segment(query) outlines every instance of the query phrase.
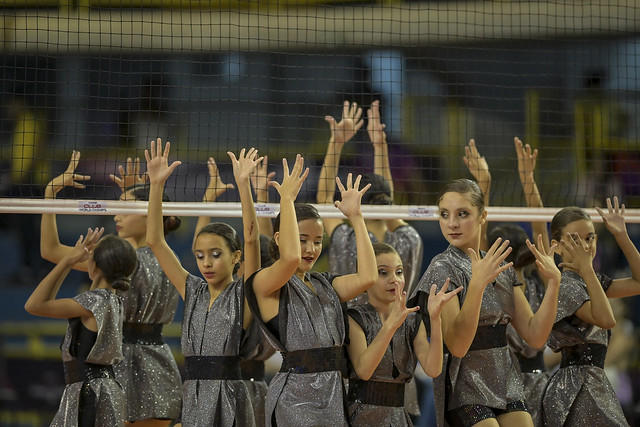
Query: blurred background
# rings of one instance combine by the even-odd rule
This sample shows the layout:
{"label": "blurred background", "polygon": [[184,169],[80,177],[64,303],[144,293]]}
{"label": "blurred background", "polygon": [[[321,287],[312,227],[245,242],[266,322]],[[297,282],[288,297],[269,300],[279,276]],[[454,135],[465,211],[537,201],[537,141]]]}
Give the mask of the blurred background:
{"label": "blurred background", "polygon": [[[30,317],[22,308],[27,297],[52,266],[39,255],[40,216],[10,211],[12,199],[41,199],[45,183],[65,170],[73,149],[83,152],[78,172],[92,176],[85,190],[64,190],[58,198],[85,200],[115,200],[121,192],[108,177],[129,157],[142,157],[150,139],[159,137],[172,142],[172,157],[183,162],[166,188],[172,201],[199,202],[209,179],[205,160],[215,157],[225,183],[234,181],[226,152],[252,146],[269,155],[270,170],[281,172],[281,158],[301,153],[312,170],[299,199],[315,203],[317,179],[330,135],[325,116],[341,117],[343,100],[355,101],[365,110],[378,99],[386,128],[397,205],[434,205],[440,185],[453,178],[471,177],[462,160],[465,146],[472,137],[489,164],[492,176],[491,206],[524,207],[513,142],[514,135],[540,150],[536,176],[545,206],[603,206],[607,196],[618,195],[630,210],[640,208],[640,6],[634,1],[475,1],[419,0],[343,1],[30,0],[0,1],[0,197],[0,380],[0,425],[47,426],[59,402],[63,381],[59,347],[66,323]],[[640,357],[636,342],[640,317],[636,299],[617,302],[618,320],[607,368],[632,426],[640,420]],[[340,173],[372,171],[373,149],[363,129],[343,151]],[[100,225],[114,233],[111,216],[58,215],[61,242],[71,244],[87,227]],[[601,271],[614,277],[628,274],[623,257],[606,230],[600,229],[597,263]],[[168,239],[188,270],[197,273],[190,247],[195,220],[187,208],[181,228]],[[424,270],[432,257],[446,246],[435,221],[413,221],[425,241]],[[73,295],[89,283],[86,274],[71,273],[60,295]],[[181,311],[174,325],[164,331],[178,358]],[[633,240],[640,244],[640,225],[628,225]],[[228,190],[218,202],[237,202],[237,193]],[[239,218],[223,218],[240,230]]]}

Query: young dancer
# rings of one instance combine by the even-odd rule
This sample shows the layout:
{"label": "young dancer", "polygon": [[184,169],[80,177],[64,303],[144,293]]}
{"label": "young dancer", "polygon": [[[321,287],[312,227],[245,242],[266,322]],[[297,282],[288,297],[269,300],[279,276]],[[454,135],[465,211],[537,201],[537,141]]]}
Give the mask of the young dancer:
{"label": "young dancer", "polygon": [[607,229],[613,236],[628,261],[632,277],[613,279],[595,272],[593,268],[597,239],[594,226],[589,215],[580,208],[572,207],[562,209],[554,217],[551,224],[552,241],[559,245],[558,252],[562,259],[562,281],[557,316],[548,344],[554,351],[562,351],[561,368],[551,377],[543,401],[544,420],[547,425],[592,425],[625,426],[629,425],[603,368],[611,329],[616,323],[608,298],[617,298],[640,294],[640,255],[628,235],[624,219],[624,204],[620,206],[618,198],[614,197],[613,202],[607,198],[607,213],[597,207]]}
{"label": "young dancer", "polygon": [[[128,291],[130,284],[130,276],[136,267],[136,252],[128,242],[111,234],[100,239],[104,229],[88,230],[86,237],[80,236],[76,243],[41,282],[26,302],[25,308],[29,313],[40,316],[56,318],[69,318],[69,323],[62,347],[62,357],[64,364],[66,386],[57,412],[51,426],[93,426],[98,425],[123,426],[125,417],[125,395],[113,372],[113,365],[122,359],[122,304],[115,291]],[[81,293],[73,298],[56,298],[59,288],[71,269],[78,263],[87,263],[91,286],[90,290]]]}
{"label": "young dancer", "polygon": [[[240,374],[240,360],[242,356],[251,355],[259,341],[259,330],[252,328],[252,317],[245,305],[242,279],[234,280],[233,275],[239,264],[242,253],[236,231],[225,223],[211,223],[201,229],[195,241],[194,250],[198,267],[204,279],[188,274],[164,238],[162,215],[162,195],[165,182],[180,162],[168,163],[170,142],[163,148],[159,137],[145,153],[151,189],[149,200],[147,241],[167,276],[185,301],[181,343],[185,361],[186,378],[183,387],[182,423],[186,426],[218,425],[223,426],[243,425],[252,426],[255,422],[249,394]],[[256,149],[242,149],[238,158],[229,151],[242,206],[245,253],[245,274],[251,274],[259,268],[259,234],[249,181],[251,172],[258,162]]]}
{"label": "young dancer", "polygon": [[[303,180],[294,191],[283,192],[280,188],[281,210],[274,224],[274,238],[272,242],[272,257],[277,260],[271,266],[257,272],[247,283],[247,298],[256,319],[274,346],[284,356],[281,369],[270,382],[266,405],[266,425],[347,425],[342,374],[346,366],[343,349],[346,333],[343,304],[369,288],[377,279],[375,257],[360,208],[360,199],[369,186],[359,189],[360,177],[354,181],[349,173],[345,188],[339,178],[335,178],[343,199],[334,203],[350,221],[355,230],[358,249],[358,273],[337,277],[329,273],[310,272],[321,252],[324,230],[320,216],[313,206],[306,204],[293,204]],[[300,176],[302,167],[300,157],[291,173],[294,178]],[[285,166],[285,179],[289,171]],[[306,178],[308,170],[301,177]]]}
{"label": "young dancer", "polygon": [[[338,174],[341,153],[345,144],[351,140],[363,125],[362,110],[357,104],[344,101],[341,121],[337,122],[331,115],[324,118],[330,125],[331,135],[318,181],[317,202],[321,204],[332,204],[335,196],[335,178]],[[374,101],[368,110],[367,131],[373,147],[374,165],[373,173],[363,175],[361,179],[362,185],[371,184],[371,188],[362,196],[362,204],[392,205],[393,201],[394,187],[389,162],[388,148],[384,124],[380,120],[380,101]],[[415,228],[403,220],[395,219],[384,220],[368,218],[365,222],[371,241],[388,243],[398,251],[405,267],[407,282],[407,291],[411,291],[417,282],[422,269],[423,241]],[[351,274],[356,272],[357,247],[354,229],[342,220],[337,218],[323,218],[325,230],[330,239],[329,249],[329,271],[334,274]]]}
{"label": "young dancer", "polygon": [[[114,367],[117,380],[125,388],[127,406],[126,421],[141,426],[165,426],[180,416],[181,406],[181,375],[170,348],[164,341],[162,335],[163,326],[173,321],[179,300],[179,294],[169,282],[152,251],[147,245],[147,216],[118,214],[114,218],[118,235],[131,243],[136,250],[138,263],[132,278],[132,289],[121,295],[124,309],[123,338],[123,360]],[[123,191],[120,200],[149,200],[149,188],[144,175],[139,175],[139,162],[136,158],[134,169],[129,158],[126,170],[119,166],[120,176],[113,179]],[[73,248],[61,244],[58,237],[55,214],[42,214],[41,251],[43,258],[56,263]],[[80,159],[80,151],[74,151],[67,170],[49,183],[45,190],[45,198],[53,198],[65,187],[84,188],[82,181],[89,180],[89,176],[76,174],[75,170]],[[175,217],[166,217],[164,223],[164,234],[179,227],[179,220]],[[86,262],[80,262],[73,267],[86,272],[88,266]]]}
{"label": "young dancer", "polygon": [[367,291],[368,297],[367,302],[349,307],[349,342],[347,346],[352,368],[350,374],[348,394],[350,422],[352,426],[387,425],[413,425],[404,405],[405,384],[412,380],[418,359],[428,376],[435,377],[441,373],[443,356],[440,311],[443,305],[463,288],[445,294],[446,285],[436,294],[436,285],[432,286],[428,300],[428,308],[431,333],[428,341],[426,327],[417,313],[418,307],[407,309],[405,305],[406,297],[403,266],[399,255],[390,245],[378,242],[373,244],[378,270],[378,282]]}
{"label": "young dancer", "polygon": [[436,379],[435,392],[439,425],[469,426],[474,425],[533,425],[525,405],[523,388],[515,357],[507,347],[506,328],[510,322],[520,336],[535,348],[543,346],[551,329],[556,311],[560,273],[554,263],[552,253],[543,251],[539,237],[537,248],[528,242],[529,247],[535,254],[540,272],[549,282],[547,292],[538,311],[533,314],[510,263],[503,262],[510,252],[509,242],[498,239],[485,254],[479,250],[482,227],[486,219],[483,194],[475,182],[464,179],[449,182],[441,191],[438,200],[441,233],[451,245],[443,252],[435,257],[419,283],[415,299],[420,307],[426,307],[424,301],[432,284],[441,284],[450,279],[449,288],[464,287],[458,296],[445,304],[441,313],[443,338],[448,350],[442,374]]}

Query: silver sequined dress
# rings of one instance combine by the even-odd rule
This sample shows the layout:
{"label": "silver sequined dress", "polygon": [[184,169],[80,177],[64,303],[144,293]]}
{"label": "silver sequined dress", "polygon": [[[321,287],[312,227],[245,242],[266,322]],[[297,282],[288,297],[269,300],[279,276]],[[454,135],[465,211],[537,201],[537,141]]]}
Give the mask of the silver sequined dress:
{"label": "silver sequined dress", "polygon": [[[96,341],[84,362],[101,365],[111,365],[118,362],[122,359],[122,304],[120,298],[111,291],[106,289],[94,289],[80,294],[73,299],[86,309],[92,312],[97,324],[98,331]],[[90,386],[96,397],[96,426],[124,426],[125,394],[119,383],[113,378],[98,378],[89,380]],[[58,411],[50,426],[61,427],[78,425],[78,414],[80,394],[83,382],[75,382],[65,387]],[[71,344],[72,336],[72,329],[68,327],[62,346],[62,362],[69,362],[75,359],[70,353],[69,349]]]}
{"label": "silver sequined dress", "polygon": [[[243,380],[249,391],[255,417],[256,427],[263,427],[265,424],[265,409],[266,395],[268,391],[268,385],[264,379],[258,380],[252,378]],[[256,349],[256,353],[249,357],[250,361],[258,362],[263,364],[268,359],[275,353],[275,350],[266,337],[260,332],[262,336],[260,344]]]}
{"label": "silver sequined dress", "polygon": [[[371,376],[370,380],[379,382],[398,383],[406,383],[412,380],[418,359],[413,350],[413,343],[421,323],[420,314],[412,313],[396,331],[380,363]],[[349,402],[349,415],[352,426],[411,426],[412,422],[405,407],[380,406],[353,402]],[[375,308],[368,303],[349,307],[348,313],[364,331],[369,346],[382,327],[382,322]],[[350,377],[357,378],[357,374],[351,370]]]}
{"label": "silver sequined dress", "polygon": [[[133,421],[153,418],[166,419],[178,419],[181,411],[181,386],[182,382],[179,370],[170,348],[167,344],[159,345],[148,345],[123,343],[123,361],[114,367],[117,380],[123,385],[127,396],[127,421]],[[168,324],[173,320],[180,296],[174,286],[170,283],[149,247],[137,248],[138,266],[132,277],[132,287],[126,292],[120,293],[124,308],[124,322],[148,324]]]}
{"label": "silver sequined dress", "polygon": [[[311,272],[309,277],[316,291],[315,293],[295,275],[280,291],[280,309],[276,321],[282,325],[286,325],[286,331],[279,330],[281,337],[276,337],[262,321],[250,278],[247,282],[247,297],[254,317],[277,350],[283,352],[337,346],[343,346],[346,332],[345,320],[340,301],[331,283],[335,276],[325,273]],[[324,372],[302,373],[277,372],[270,383],[266,401],[266,426],[272,426],[272,416],[279,426],[347,426],[347,417],[345,411],[344,386],[341,371],[328,371]]]}
{"label": "silver sequined dress", "polygon": [[[420,276],[422,266],[423,250],[423,244],[422,239],[416,229],[410,225],[403,225],[394,230],[386,232],[384,242],[392,246],[398,253],[402,261],[407,285],[406,292],[410,295]],[[333,231],[328,251],[329,257],[329,269],[332,274],[342,275],[357,273],[357,254],[355,232],[349,224],[341,224]],[[378,239],[370,232],[369,237],[374,244]]]}
{"label": "silver sequined dress", "polygon": [[[572,425],[607,426],[629,426],[615,393],[603,369],[599,367],[587,365],[575,365],[560,368],[551,378],[543,400],[543,409],[545,424],[551,426]],[[599,344],[608,346],[609,332],[597,326],[584,322],[574,314],[585,302],[590,300],[585,283],[578,274],[570,271],[563,271],[559,294],[556,321],[547,344],[555,351],[559,351],[564,347],[588,344]],[[613,280],[603,275],[597,275],[605,292]]]}
{"label": "silver sequined dress", "polygon": [[[517,361],[515,355],[505,346],[501,347],[470,351],[462,358],[455,357],[450,354],[445,354],[442,374],[434,379],[434,392],[438,425],[445,426],[445,411],[452,410],[468,405],[481,405],[498,409],[506,409],[507,403],[524,400],[524,392]],[[447,278],[450,278],[449,291],[462,285],[463,289],[458,295],[461,307],[464,302],[471,277],[471,262],[469,257],[458,248],[450,246],[443,252],[435,256],[421,279],[410,302],[426,308],[427,297],[432,283],[441,289]],[[514,286],[520,285],[515,271],[511,268],[498,276],[494,283],[487,285],[483,295],[478,326],[490,326],[509,323],[513,317],[515,309]]]}
{"label": "silver sequined dress", "polygon": [[[521,374],[524,386],[526,404],[534,422],[534,426],[539,427],[543,427],[542,416],[542,400],[549,378],[549,373],[544,370],[533,372],[524,372]],[[525,273],[524,278],[526,285],[525,294],[534,314],[539,308],[543,299],[545,290],[543,283],[536,271],[532,271],[530,275]],[[508,344],[513,352],[520,355],[525,358],[529,358],[542,357],[544,350],[537,349],[532,347],[521,338],[510,323],[507,330],[507,336]]]}
{"label": "silver sequined dress", "polygon": [[[215,300],[209,310],[210,296],[208,284],[201,278],[189,274],[186,281],[184,313],[181,342],[182,350],[185,357],[194,356],[245,356],[254,352],[259,338],[258,329],[252,327],[246,334],[243,329],[244,296],[242,279],[230,284]],[[183,384],[183,401],[182,422],[185,427],[218,426],[254,426],[254,415],[248,390],[243,380],[186,380]]]}

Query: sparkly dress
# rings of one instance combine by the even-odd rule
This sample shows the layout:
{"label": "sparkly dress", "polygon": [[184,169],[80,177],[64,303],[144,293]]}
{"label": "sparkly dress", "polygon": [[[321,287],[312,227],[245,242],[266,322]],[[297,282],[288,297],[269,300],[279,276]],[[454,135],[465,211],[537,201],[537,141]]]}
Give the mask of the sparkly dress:
{"label": "sparkly dress", "polygon": [[[390,383],[407,383],[412,380],[418,359],[413,350],[413,343],[421,323],[420,315],[412,313],[396,331],[380,363],[371,376],[370,381]],[[350,394],[349,403],[349,413],[351,426],[411,426],[412,422],[404,406],[388,406],[365,404],[352,399]],[[382,322],[375,308],[367,302],[349,308],[348,314],[364,331],[368,346],[373,341],[382,327]],[[357,374],[352,370],[349,378],[357,378]]]}
{"label": "sparkly dress", "polygon": [[[245,333],[243,329],[244,296],[242,279],[232,282],[215,300],[209,310],[210,296],[208,284],[201,278],[189,274],[185,286],[185,300],[181,342],[182,351],[186,359],[191,356],[239,356],[248,355],[255,351],[255,347],[259,341],[259,330],[253,326]],[[216,426],[253,426],[255,422],[251,401],[247,387],[242,380],[208,379],[187,380],[183,384],[183,399],[182,422],[185,427]]]}
{"label": "sparkly dress", "polygon": [[[392,246],[398,253],[403,264],[407,286],[406,291],[410,295],[418,280],[421,272],[423,253],[423,244],[422,239],[416,229],[410,225],[403,225],[394,230],[386,232],[384,242]],[[333,231],[328,251],[329,255],[329,269],[331,273],[339,275],[357,273],[356,237],[353,228],[347,224],[341,224]],[[369,232],[369,236],[373,244],[377,241],[376,236]]]}
{"label": "sparkly dress", "polygon": [[[341,348],[344,343],[346,331],[343,307],[331,283],[335,276],[328,273],[310,272],[309,278],[315,289],[315,293],[295,275],[280,289],[280,306],[278,315],[274,318],[278,326],[277,337],[272,329],[263,322],[252,286],[252,277],[247,282],[247,298],[254,317],[277,351],[286,352],[332,347]],[[323,372],[297,373],[286,371],[276,373],[269,385],[265,409],[267,426],[275,425],[274,421],[281,426],[347,426],[347,418],[345,409],[344,388],[341,370]]]}
{"label": "sparkly dress", "polygon": [[[241,365],[243,380],[249,391],[255,417],[256,427],[261,427],[265,425],[265,406],[266,396],[268,389],[268,385],[264,377],[264,362],[268,359],[275,353],[275,349],[271,345],[266,337],[260,332],[262,338],[260,343],[256,350],[255,355],[250,356],[248,360],[244,361]],[[246,364],[257,366],[258,370],[262,370],[261,375],[255,378],[245,371]]]}
{"label": "sparkly dress", "polygon": [[[532,417],[535,427],[541,427],[544,425],[542,421],[542,400],[549,378],[549,374],[544,368],[543,354],[544,350],[537,349],[532,347],[521,338],[510,323],[507,329],[507,338],[509,347],[518,357],[522,371],[522,379],[524,386],[525,398],[528,409]],[[526,285],[525,294],[534,314],[539,308],[543,299],[545,290],[544,284],[537,273],[534,271],[530,274],[525,273],[524,278]],[[527,369],[531,362],[538,362],[539,369]]]}
{"label": "sparkly dress", "polygon": [[[181,388],[182,382],[179,370],[170,348],[166,343],[137,342],[133,343],[124,341],[123,346],[124,359],[114,367],[117,378],[125,390],[127,398],[127,421],[131,422],[150,418],[167,419],[178,419],[181,411]],[[138,325],[166,325],[173,320],[180,296],[163,272],[156,258],[148,246],[137,249],[138,266],[132,277],[132,286],[130,290],[120,293],[123,302],[125,329],[127,323]]]}
{"label": "sparkly dress", "polygon": [[[97,365],[111,365],[118,362],[122,359],[122,304],[119,298],[110,290],[104,289],[94,289],[80,294],[73,299],[93,314],[96,320],[98,333],[94,344],[84,362]],[[125,394],[119,383],[113,378],[95,378],[88,380],[89,386],[95,395],[96,401],[96,426],[124,426]],[[78,426],[78,414],[81,390],[84,383],[80,381],[66,385],[58,410],[50,426]],[[62,360],[66,365],[77,363],[78,359],[72,356],[74,342],[78,333],[78,327],[83,327],[78,318],[76,323],[70,320],[62,346]]]}
{"label": "sparkly dress", "polygon": [[[604,371],[601,367],[582,364],[562,367],[552,375],[543,400],[543,412],[546,425],[553,426],[569,425],[610,426],[629,426],[613,389]],[[573,348],[584,354],[588,351],[587,346],[604,346],[605,354],[609,339],[609,331],[583,321],[576,316],[575,312],[590,298],[584,281],[577,273],[565,270],[562,274],[556,320],[548,342],[549,347],[556,351],[566,351]],[[605,292],[613,281],[610,277],[598,274],[598,279]]]}
{"label": "sparkly dress", "polygon": [[[481,405],[491,408],[506,409],[508,403],[524,401],[524,391],[516,357],[506,346],[474,350],[470,349],[463,358],[458,358],[445,351],[443,370],[442,374],[434,379],[434,391],[438,426],[448,425],[445,420],[445,413],[469,405]],[[435,256],[420,281],[409,305],[418,305],[422,308],[427,306],[427,299],[431,285],[435,283],[440,290],[448,277],[450,279],[449,291],[461,286],[462,290],[458,295],[461,307],[464,302],[471,277],[471,259],[457,247],[449,246],[445,251]],[[513,317],[515,309],[514,286],[520,285],[515,271],[511,268],[498,276],[495,281],[487,286],[484,292],[479,316],[478,327],[489,327],[508,324]]]}

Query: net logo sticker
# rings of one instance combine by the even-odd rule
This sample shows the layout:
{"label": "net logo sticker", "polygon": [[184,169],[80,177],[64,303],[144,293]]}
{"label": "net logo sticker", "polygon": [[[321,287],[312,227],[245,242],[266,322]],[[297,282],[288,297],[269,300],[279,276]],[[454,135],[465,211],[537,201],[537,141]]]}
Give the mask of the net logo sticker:
{"label": "net logo sticker", "polygon": [[78,201],[78,210],[81,212],[107,212],[107,206],[105,202],[89,201]]}
{"label": "net logo sticker", "polygon": [[409,217],[420,218],[429,218],[437,216],[437,210],[432,207],[422,207],[419,206],[415,207],[409,207],[408,212]]}
{"label": "net logo sticker", "polygon": [[261,216],[276,217],[277,215],[277,210],[272,207],[271,205],[265,204],[257,204],[254,206],[256,213],[257,216]]}

